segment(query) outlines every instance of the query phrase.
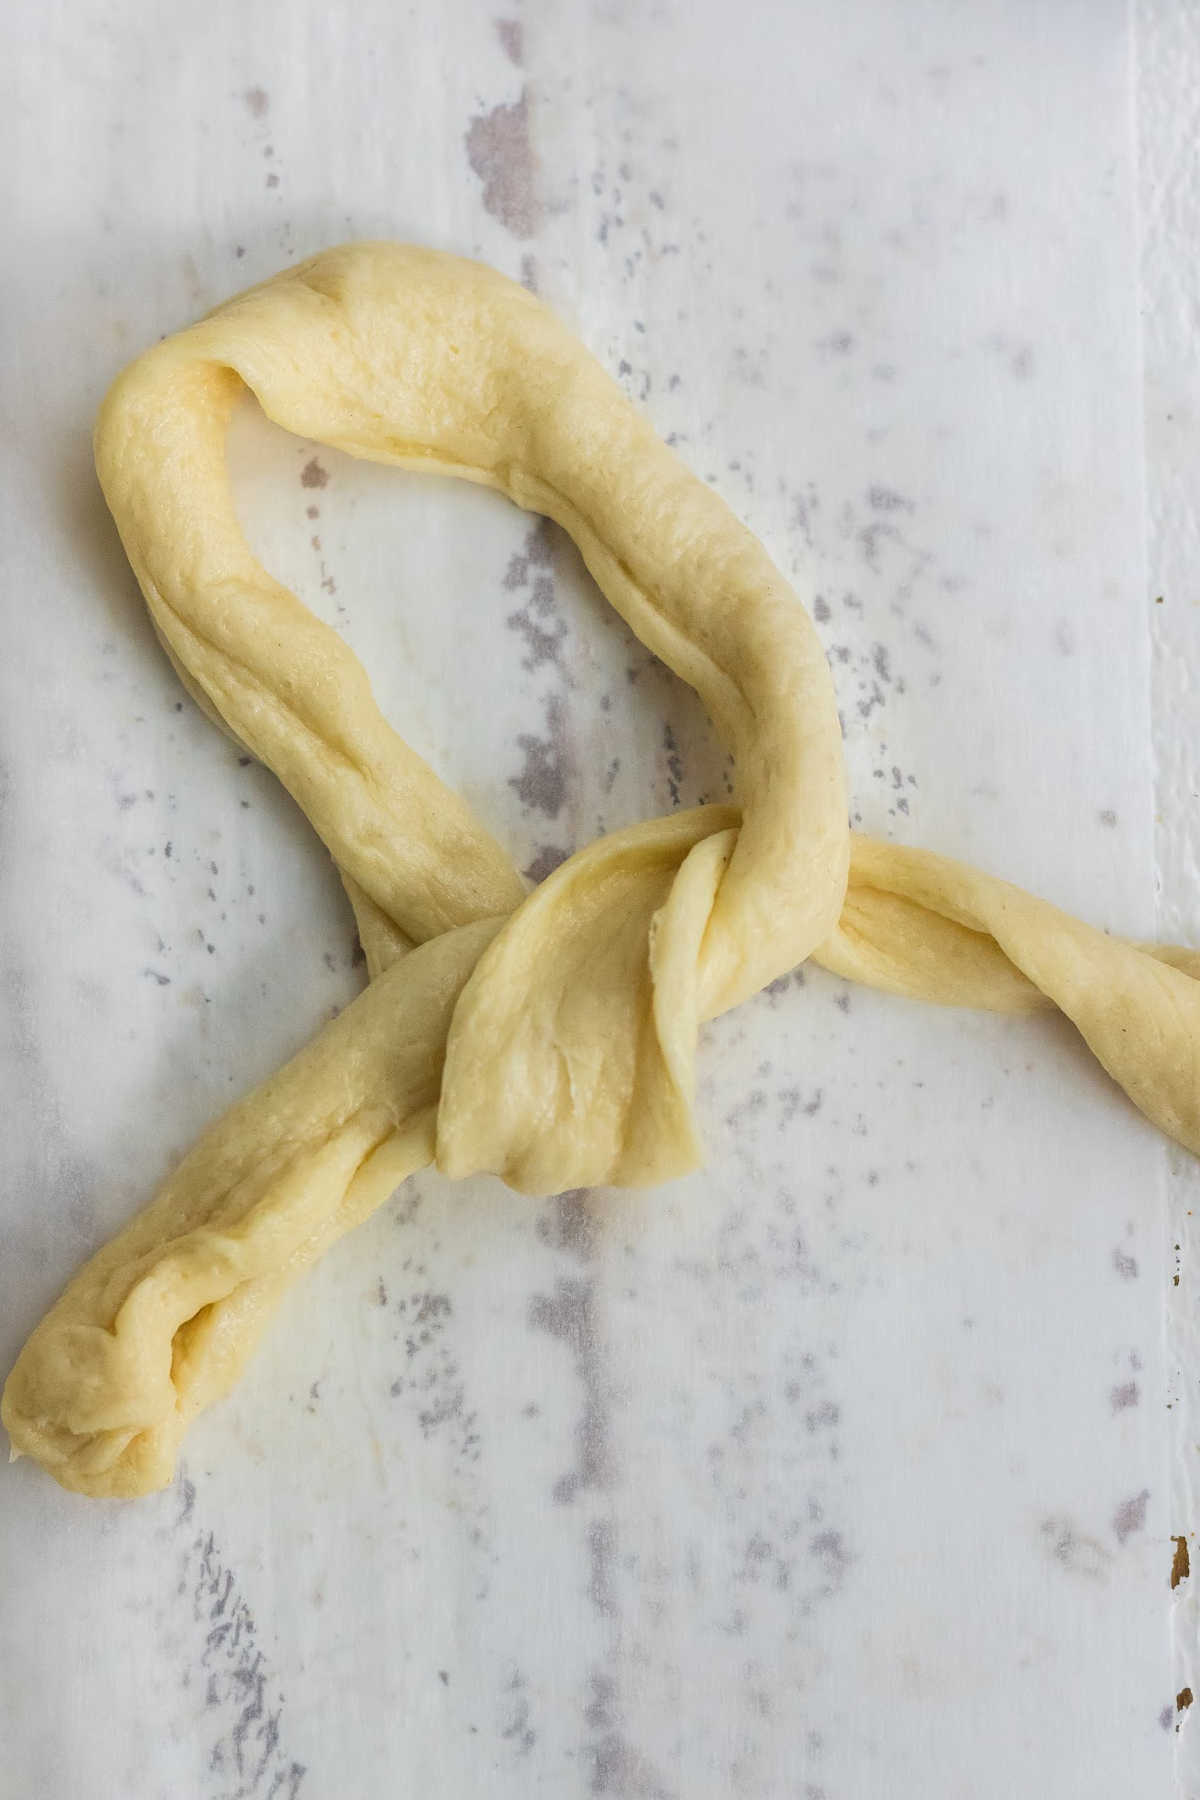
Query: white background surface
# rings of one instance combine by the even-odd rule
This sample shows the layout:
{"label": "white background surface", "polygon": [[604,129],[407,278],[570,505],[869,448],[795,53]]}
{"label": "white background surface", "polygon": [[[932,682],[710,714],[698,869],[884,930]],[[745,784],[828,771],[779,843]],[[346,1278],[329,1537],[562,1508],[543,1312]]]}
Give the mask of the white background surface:
{"label": "white background surface", "polygon": [[[6,1367],[47,1301],[227,1100],[267,1073],[356,988],[351,921],[323,852],[297,811],[193,712],[156,647],[90,473],[89,426],[107,380],[137,349],[278,266],[345,237],[390,234],[477,254],[539,287],[765,541],[816,611],[841,692],[856,820],[993,868],[1123,933],[1163,933],[1194,941],[1193,442],[1195,8],[1147,3],[1137,31],[1110,0],[882,4],[399,6],[70,4],[7,14],[4,182],[12,228],[4,298],[4,831],[0,932],[7,1126],[0,1191],[0,1359]],[[713,1028],[701,1064],[708,1170],[662,1193],[533,1206],[490,1182],[415,1181],[294,1295],[237,1395],[194,1430],[176,1489],[132,1506],[80,1501],[23,1463],[5,1472],[0,1508],[0,1794],[90,1796],[590,1795],[991,1800],[1021,1792],[1102,1800],[1169,1792],[1195,1627],[1186,1585],[1167,1620],[1171,1538],[1192,1523],[1188,1174],[1057,1025],[928,1012],[808,973]],[[568,546],[488,495],[356,466],[242,418],[232,451],[248,529],[265,560],[360,649],[388,714],[530,865],[720,780],[698,710],[603,611]]]}
{"label": "white background surface", "polygon": [[[1200,230],[1200,185],[1196,125],[1200,96],[1200,10],[1182,0],[1147,0],[1138,10],[1136,107],[1139,178],[1148,550],[1154,592],[1163,596],[1153,612],[1153,726],[1156,772],[1156,857],[1160,887],[1160,930],[1168,937],[1194,915],[1198,868],[1195,804],[1199,790],[1193,685],[1200,652],[1200,546],[1194,478],[1200,449],[1200,383],[1196,377],[1200,298],[1192,250]],[[1168,1225],[1171,1280],[1167,1320],[1172,1531],[1185,1535],[1194,1554],[1200,1399],[1200,1347],[1195,1302],[1196,1232],[1194,1218],[1200,1178],[1192,1158],[1171,1150]],[[1195,1575],[1174,1589],[1172,1613],[1175,1691],[1197,1687],[1199,1616]],[[1200,1735],[1195,1714],[1183,1713],[1177,1741],[1178,1793],[1200,1795]]]}

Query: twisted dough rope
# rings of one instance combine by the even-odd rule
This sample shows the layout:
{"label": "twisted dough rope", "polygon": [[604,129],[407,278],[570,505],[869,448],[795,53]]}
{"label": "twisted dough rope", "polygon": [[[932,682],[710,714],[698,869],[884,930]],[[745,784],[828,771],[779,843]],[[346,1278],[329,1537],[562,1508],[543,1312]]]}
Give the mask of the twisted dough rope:
{"label": "twisted dough rope", "polygon": [[[487,268],[422,249],[369,243],[333,250],[250,291],[144,355],[114,383],[95,433],[98,474],[158,632],[187,689],[207,713],[281,778],[334,856],[355,911],[371,980],[366,990],[283,1070],[218,1121],[168,1180],[154,1202],[86,1265],[29,1339],[6,1385],[1,1412],[15,1451],[32,1453],[63,1486],[96,1495],[135,1495],[168,1483],[188,1420],[231,1388],[275,1302],[297,1275],[430,1160],[452,1178],[489,1170],[524,1192],[667,1181],[698,1161],[691,1109],[697,1027],[811,956],[839,974],[920,999],[1017,1012],[1058,1005],[1145,1114],[1192,1150],[1200,1148],[1196,1047],[1200,1040],[1200,954],[1123,944],[1009,885],[942,858],[848,834],[839,728],[829,670],[808,616],[759,544],[657,438],[588,353],[534,297]],[[736,765],[737,805],[683,811],[607,836],[574,856],[531,893],[486,830],[381,718],[355,656],[253,559],[237,521],[225,466],[225,430],[243,383],[282,427],[362,457],[461,476],[496,488],[569,531],[601,589],[643,642],[699,693]]]}

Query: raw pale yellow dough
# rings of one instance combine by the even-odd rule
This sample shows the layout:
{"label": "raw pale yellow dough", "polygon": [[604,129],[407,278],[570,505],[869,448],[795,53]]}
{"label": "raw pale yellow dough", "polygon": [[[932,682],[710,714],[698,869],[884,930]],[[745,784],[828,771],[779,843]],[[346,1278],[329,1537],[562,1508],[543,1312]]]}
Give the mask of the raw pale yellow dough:
{"label": "raw pale yellow dough", "polygon": [[[27,1342],[4,1390],[2,1415],[15,1451],[34,1455],[63,1486],[95,1495],[138,1495],[168,1482],[188,1420],[231,1388],[278,1296],[329,1245],[429,1161],[451,1177],[491,1170],[523,1192],[667,1181],[698,1161],[691,1106],[697,1027],[811,956],[839,974],[920,999],[1017,1012],[1056,1004],[1142,1111],[1182,1144],[1199,1149],[1200,954],[1123,944],[1001,881],[930,854],[850,835],[833,683],[808,615],[759,544],[657,437],[592,357],[536,298],[482,265],[382,242],[337,248],[242,295],[133,363],[109,392],[95,434],[99,476],[162,642],[196,702],[280,777],[336,859],[356,914],[371,977],[368,988],[291,1063],[212,1127],[147,1208],[79,1273]],[[224,459],[226,427],[244,385],[279,425],[355,455],[487,483],[569,531],[601,589],[645,644],[698,692],[736,765],[736,805],[680,812],[606,837],[574,856],[531,893],[487,831],[384,721],[350,649],[254,561],[237,521]]]}

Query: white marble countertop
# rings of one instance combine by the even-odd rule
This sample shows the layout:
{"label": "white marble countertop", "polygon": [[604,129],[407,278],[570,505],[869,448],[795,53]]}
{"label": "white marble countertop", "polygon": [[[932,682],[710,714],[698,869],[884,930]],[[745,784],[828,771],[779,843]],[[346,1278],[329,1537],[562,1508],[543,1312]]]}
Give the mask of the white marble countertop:
{"label": "white marble countertop", "polygon": [[[1193,7],[1148,0],[1133,23],[1117,0],[914,0],[473,5],[16,0],[0,29],[11,94],[0,123],[11,238],[0,334],[5,382],[3,761],[0,1354],[3,1367],[77,1263],[141,1202],[206,1122],[298,1046],[359,985],[352,922],[326,856],[294,806],[197,715],[158,650],[90,472],[89,427],[107,381],[141,347],[278,266],[346,237],[396,235],[479,255],[539,288],[810,594],[840,689],[856,820],[1002,873],[1109,928],[1196,940],[1196,512],[1195,278],[1180,248],[1200,205],[1186,132],[1200,78]],[[292,1297],[238,1392],[195,1427],[174,1489],[125,1505],[69,1497],[26,1462],[4,1471],[0,1507],[0,1794],[49,1800],[376,1800],[402,1794],[784,1800],[1107,1800],[1200,1789],[1176,1692],[1195,1677],[1192,1583],[1169,1590],[1174,1538],[1192,1525],[1198,1352],[1188,1283],[1194,1175],[1113,1090],[1062,1025],[922,1010],[809,970],[708,1030],[701,1059],[706,1171],[660,1192],[529,1203],[490,1181],[414,1180]],[[362,466],[288,438],[246,412],[233,431],[238,493],[259,554],[361,652],[388,715],[533,869],[616,824],[698,798],[721,771],[696,705],[600,606],[568,542],[485,493]]]}

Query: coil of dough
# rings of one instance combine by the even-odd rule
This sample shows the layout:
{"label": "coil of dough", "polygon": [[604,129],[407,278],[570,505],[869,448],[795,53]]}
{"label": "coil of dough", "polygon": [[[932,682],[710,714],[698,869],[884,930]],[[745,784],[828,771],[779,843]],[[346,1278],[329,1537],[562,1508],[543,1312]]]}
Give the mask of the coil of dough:
{"label": "coil of dough", "polygon": [[[692,1107],[697,1028],[811,957],[843,976],[928,1001],[1016,1012],[1057,1005],[1147,1118],[1193,1151],[1200,1147],[1200,954],[1124,943],[1001,881],[932,854],[850,834],[836,703],[829,669],[807,612],[758,542],[662,442],[583,346],[536,297],[484,266],[422,249],[377,242],[336,248],[253,289],[143,354],[112,386],[96,428],[99,479],[161,640],[192,698],[293,794],[337,864],[356,916],[370,978],[367,989],[291,1063],[216,1123],[142,1212],[80,1271],[28,1340],[6,1384],[1,1411],[14,1451],[36,1457],[63,1486],[96,1495],[137,1495],[168,1483],[187,1422],[231,1387],[280,1295],[339,1236],[381,1204],[407,1174],[432,1162],[450,1178],[489,1170],[523,1193],[666,1182],[700,1158]],[[230,411],[245,388],[278,425],[356,456],[483,482],[567,530],[603,593],[645,645],[696,690],[736,766],[734,804],[681,811],[607,836],[573,856],[531,892],[491,834],[385,722],[352,651],[255,561],[237,521],[224,455]]]}

